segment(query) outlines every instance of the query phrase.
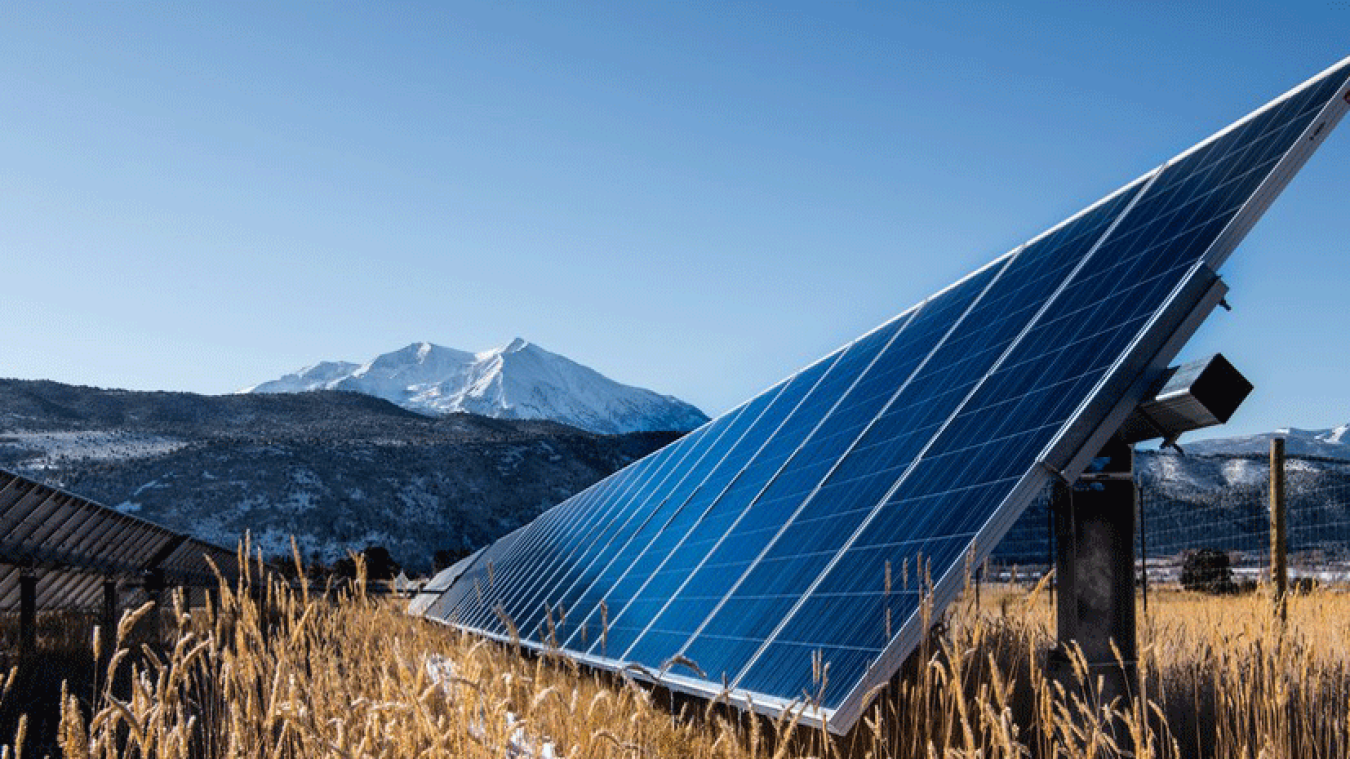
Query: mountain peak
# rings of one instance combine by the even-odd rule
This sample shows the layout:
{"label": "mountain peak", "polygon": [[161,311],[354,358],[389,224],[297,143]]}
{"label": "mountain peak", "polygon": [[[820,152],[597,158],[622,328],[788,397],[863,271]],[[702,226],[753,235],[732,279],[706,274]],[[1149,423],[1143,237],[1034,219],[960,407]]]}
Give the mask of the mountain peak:
{"label": "mountain peak", "polygon": [[693,429],[708,420],[702,412],[678,399],[613,381],[593,370],[517,337],[503,347],[474,354],[420,341],[360,364],[324,362],[325,371],[310,373],[303,370],[240,392],[297,392],[332,389],[373,395],[414,411],[433,415],[464,412],[499,418],[552,420],[602,434],[644,431]]}
{"label": "mountain peak", "polygon": [[453,351],[426,341],[417,341],[409,344],[403,348],[386,354],[382,354],[379,358],[398,356],[417,361],[424,361],[434,353]]}
{"label": "mountain peak", "polygon": [[1333,443],[1346,444],[1350,444],[1350,424],[1345,424],[1331,430],[1324,439],[1328,442]]}

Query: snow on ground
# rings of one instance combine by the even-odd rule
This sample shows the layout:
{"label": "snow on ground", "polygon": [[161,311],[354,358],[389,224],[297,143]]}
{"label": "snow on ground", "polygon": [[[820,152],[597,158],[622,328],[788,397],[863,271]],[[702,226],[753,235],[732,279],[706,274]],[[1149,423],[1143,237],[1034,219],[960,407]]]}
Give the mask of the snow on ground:
{"label": "snow on ground", "polygon": [[1225,485],[1222,474],[1216,467],[1199,465],[1189,458],[1163,452],[1143,460],[1144,466],[1154,468],[1154,478],[1158,481],[1174,483],[1184,481],[1190,483],[1194,489],[1208,491],[1221,489]]}
{"label": "snow on ground", "polygon": [[[507,712],[505,718],[510,737],[504,753],[509,759],[556,759],[558,755],[554,743],[547,740],[540,741],[528,735],[514,712]],[[447,657],[433,654],[426,657],[424,666],[430,679],[436,684],[448,700],[460,697],[468,689],[457,687],[457,671],[453,661]],[[481,710],[478,722],[469,726],[470,733],[479,740],[486,739]]]}
{"label": "snow on ground", "polygon": [[0,436],[0,447],[42,453],[22,463],[33,469],[44,469],[58,465],[58,462],[123,460],[154,457],[169,454],[186,446],[185,441],[163,436],[133,432],[113,431],[41,432],[13,431]]}
{"label": "snow on ground", "polygon": [[1232,459],[1225,462],[1222,467],[1222,475],[1228,486],[1255,486],[1267,482],[1270,468],[1266,462],[1249,459]]}

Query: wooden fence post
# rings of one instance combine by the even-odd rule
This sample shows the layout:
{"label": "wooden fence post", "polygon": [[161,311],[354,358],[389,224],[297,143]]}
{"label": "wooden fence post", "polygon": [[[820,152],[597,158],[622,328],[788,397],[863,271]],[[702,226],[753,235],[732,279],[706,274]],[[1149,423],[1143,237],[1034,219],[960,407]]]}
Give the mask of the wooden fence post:
{"label": "wooden fence post", "polygon": [[1282,621],[1286,619],[1287,611],[1286,597],[1288,585],[1287,550],[1287,525],[1285,491],[1285,439],[1277,437],[1271,440],[1270,453],[1270,550],[1271,572],[1276,609]]}

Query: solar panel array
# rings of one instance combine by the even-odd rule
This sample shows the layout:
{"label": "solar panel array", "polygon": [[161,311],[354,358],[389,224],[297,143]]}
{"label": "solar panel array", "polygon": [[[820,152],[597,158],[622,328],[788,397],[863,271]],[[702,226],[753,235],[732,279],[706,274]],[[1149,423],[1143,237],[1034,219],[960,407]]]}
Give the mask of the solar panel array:
{"label": "solar panel array", "polygon": [[928,577],[938,611],[960,589],[967,560],[982,560],[1031,501],[1056,478],[1074,479],[1227,290],[1214,271],[1350,105],[1350,58],[1041,235],[677,441],[583,491],[487,549],[424,613],[476,633],[541,649],[558,647],[597,667],[638,669],[667,685],[772,713],[807,699],[806,721],[842,732],[853,725],[877,685],[887,682],[924,633],[921,574]]}
{"label": "solar panel array", "polygon": [[228,579],[238,576],[237,554],[55,488],[0,470],[0,612],[15,612],[20,606],[20,576],[27,571],[37,575],[37,608],[42,609],[97,609],[103,600],[102,582],[108,578],[128,579],[132,586],[142,583],[147,572],[159,572],[168,586],[214,587],[218,581],[207,560],[208,556]]}
{"label": "solar panel array", "polygon": [[475,562],[483,549],[478,550],[436,573],[418,592],[407,608],[408,613],[418,615],[424,614],[431,604],[453,585],[456,580]]}

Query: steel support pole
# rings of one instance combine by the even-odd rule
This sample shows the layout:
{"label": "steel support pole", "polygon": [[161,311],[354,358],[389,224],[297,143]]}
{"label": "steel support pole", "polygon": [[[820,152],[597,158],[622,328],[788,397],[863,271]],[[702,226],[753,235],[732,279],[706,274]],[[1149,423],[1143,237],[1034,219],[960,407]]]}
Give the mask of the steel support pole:
{"label": "steel support pole", "polygon": [[32,655],[36,648],[37,603],[37,575],[29,571],[24,571],[19,578],[20,594],[20,651],[23,656]]}
{"label": "steel support pole", "polygon": [[117,616],[118,598],[117,580],[112,578],[105,578],[102,584],[103,597],[101,615],[102,637],[107,647],[107,641],[114,641],[118,622]]}
{"label": "steel support pole", "polygon": [[166,586],[164,572],[159,569],[151,569],[144,573],[144,589],[153,605],[145,620],[143,631],[155,647],[163,646],[162,625],[163,595]]}
{"label": "steel support pole", "polygon": [[1071,643],[1080,649],[1088,667],[1091,695],[1108,704],[1116,697],[1128,698],[1137,693],[1137,656],[1134,551],[1136,492],[1133,481],[1133,449],[1117,438],[1103,447],[1097,460],[1104,466],[1094,467],[1071,487],[1060,489],[1055,506],[1056,534],[1056,572],[1059,586],[1057,621],[1059,643],[1050,660],[1051,672],[1067,686],[1076,683],[1067,650]]}

